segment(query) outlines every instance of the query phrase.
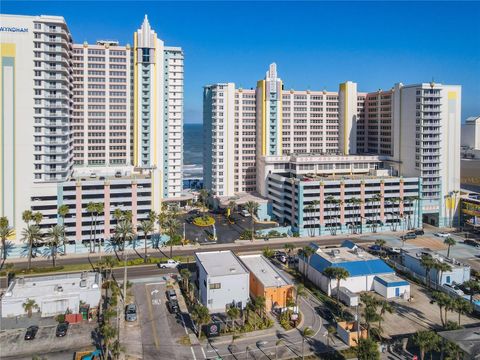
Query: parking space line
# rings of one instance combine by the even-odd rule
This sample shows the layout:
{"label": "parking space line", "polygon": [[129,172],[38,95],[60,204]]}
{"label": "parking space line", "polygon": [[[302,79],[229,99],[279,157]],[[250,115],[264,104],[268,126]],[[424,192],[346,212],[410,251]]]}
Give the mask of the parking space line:
{"label": "parking space line", "polygon": [[200,347],[200,348],[204,357],[205,360],[207,357],[203,348],[203,346]]}
{"label": "parking space line", "polygon": [[155,325],[155,320],[154,322],[153,315],[152,300],[148,289],[146,285],[145,287],[145,289],[147,300],[147,305],[149,310],[150,316],[150,321],[154,338],[155,346],[158,351],[159,348],[159,344],[158,337]]}
{"label": "parking space line", "polygon": [[194,352],[193,347],[190,347],[193,358],[195,360],[197,359]]}

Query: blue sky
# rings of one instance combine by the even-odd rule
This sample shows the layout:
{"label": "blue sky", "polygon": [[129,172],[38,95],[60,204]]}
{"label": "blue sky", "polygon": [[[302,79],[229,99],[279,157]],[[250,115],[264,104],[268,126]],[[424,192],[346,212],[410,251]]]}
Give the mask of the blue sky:
{"label": "blue sky", "polygon": [[133,32],[139,27],[146,13],[154,28],[167,45],[183,47],[185,54],[185,122],[202,122],[202,86],[212,83],[232,81],[245,88],[253,87],[264,75],[269,63],[277,62],[279,74],[287,88],[337,90],[340,82],[350,80],[357,82],[360,91],[372,91],[390,88],[395,82],[412,83],[427,82],[433,78],[437,82],[463,85],[462,118],[480,114],[480,28],[478,24],[480,13],[480,2],[221,2],[176,2],[80,1],[48,2],[2,1],[1,13],[14,14],[51,14],[64,16],[76,42],[93,42],[98,39],[115,39],[123,43],[132,43]]}

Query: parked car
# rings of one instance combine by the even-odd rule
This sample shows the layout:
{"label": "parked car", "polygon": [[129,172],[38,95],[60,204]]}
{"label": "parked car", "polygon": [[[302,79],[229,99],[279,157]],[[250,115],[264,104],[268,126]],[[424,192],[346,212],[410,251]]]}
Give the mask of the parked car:
{"label": "parked car", "polygon": [[456,295],[463,296],[464,294],[464,292],[455,285],[447,284],[442,284],[443,288],[445,289],[447,293],[454,294],[458,294]]}
{"label": "parked car", "polygon": [[446,238],[451,236],[451,234],[447,232],[437,232],[439,233],[434,233],[435,236],[439,237]]}
{"label": "parked car", "polygon": [[27,340],[31,340],[35,339],[35,337],[39,329],[39,327],[35,325],[33,325],[28,327],[26,332],[25,335],[24,339]]}
{"label": "parked car", "polygon": [[468,240],[464,240],[464,244],[466,244],[474,247],[478,249],[479,247],[480,249],[480,243],[477,242],[477,241],[470,239],[466,239]]}
{"label": "parked car", "polygon": [[168,262],[163,263],[159,263],[158,266],[161,268],[175,268],[180,264],[179,262],[172,259],[170,259],[166,261]]}
{"label": "parked car", "polygon": [[424,235],[424,230],[422,229],[415,229],[414,232],[415,234],[420,236],[423,235]]}
{"label": "parked car", "polygon": [[382,250],[381,246],[374,244],[376,245],[372,245],[368,247],[369,250],[377,252]]}
{"label": "parked car", "polygon": [[268,343],[269,342],[264,340],[260,340],[256,342],[256,346],[259,348],[266,346]]}
{"label": "parked car", "polygon": [[129,304],[126,306],[125,313],[125,320],[128,322],[132,322],[137,320],[137,309],[135,304]]}
{"label": "parked car", "polygon": [[167,302],[167,306],[170,313],[179,313],[180,311],[179,307],[178,302],[176,299],[172,299]]}
{"label": "parked car", "polygon": [[250,213],[246,210],[244,209],[240,211],[240,214],[245,217],[250,217]]}
{"label": "parked car", "polygon": [[414,233],[408,233],[402,236],[401,237],[402,240],[416,239],[417,236],[416,233],[412,232]]}
{"label": "parked car", "polygon": [[63,323],[59,323],[56,328],[56,337],[64,337],[67,333],[69,325],[69,323],[67,322],[61,322]]}
{"label": "parked car", "polygon": [[115,173],[115,177],[118,178],[122,176],[122,172],[120,171],[116,171]]}
{"label": "parked car", "polygon": [[397,247],[389,247],[387,250],[392,253],[399,254],[401,253],[401,249]]}
{"label": "parked car", "polygon": [[166,296],[168,300],[169,301],[173,300],[177,300],[177,296],[175,290],[171,289],[170,289],[166,291]]}

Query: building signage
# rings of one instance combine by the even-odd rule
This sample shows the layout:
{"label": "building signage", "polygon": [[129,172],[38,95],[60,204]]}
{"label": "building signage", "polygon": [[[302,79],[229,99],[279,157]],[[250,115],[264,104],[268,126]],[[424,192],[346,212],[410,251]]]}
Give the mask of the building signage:
{"label": "building signage", "polygon": [[213,322],[205,326],[205,328],[204,332],[206,333],[207,337],[219,336],[220,335],[221,323],[219,322]]}
{"label": "building signage", "polygon": [[7,27],[1,26],[0,28],[0,32],[13,32],[26,33],[28,32],[28,28],[20,27]]}

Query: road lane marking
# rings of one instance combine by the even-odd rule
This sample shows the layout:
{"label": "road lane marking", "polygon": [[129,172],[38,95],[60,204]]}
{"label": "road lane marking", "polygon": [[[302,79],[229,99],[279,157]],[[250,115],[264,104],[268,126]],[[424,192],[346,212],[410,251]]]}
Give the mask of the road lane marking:
{"label": "road lane marking", "polygon": [[145,290],[148,302],[147,300],[150,316],[150,321],[152,329],[153,334],[154,336],[154,340],[155,346],[158,351],[159,347],[159,344],[158,337],[156,329],[154,322],[153,315],[152,300],[148,291],[147,286],[145,286]]}
{"label": "road lane marking", "polygon": [[197,359],[194,352],[193,347],[190,347],[193,358],[195,360]]}

